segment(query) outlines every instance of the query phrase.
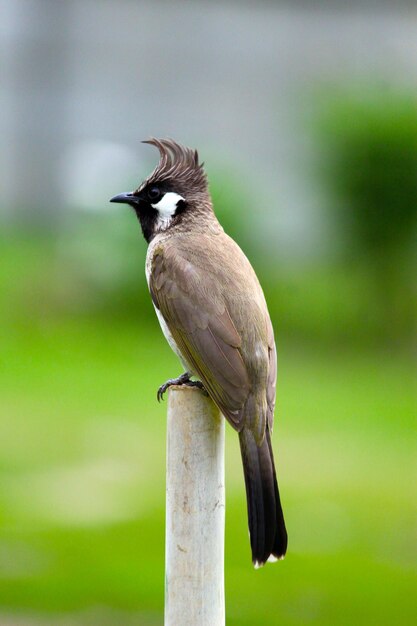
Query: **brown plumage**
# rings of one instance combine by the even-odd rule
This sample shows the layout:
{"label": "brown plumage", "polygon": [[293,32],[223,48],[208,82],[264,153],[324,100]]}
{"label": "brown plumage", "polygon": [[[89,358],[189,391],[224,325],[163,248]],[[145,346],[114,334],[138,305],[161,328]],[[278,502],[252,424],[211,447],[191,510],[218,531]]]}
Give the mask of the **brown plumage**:
{"label": "brown plumage", "polygon": [[199,163],[198,154],[197,150],[182,146],[174,141],[169,139],[161,140],[154,138],[143,141],[143,143],[152,145],[158,148],[160,155],[160,160],[155,169],[141,185],[138,189],[139,191],[149,184],[166,181],[175,181],[177,189],[187,189],[193,193],[198,192],[204,192],[207,188],[207,177],[202,164]]}
{"label": "brown plumage", "polygon": [[[213,212],[205,174],[196,152],[168,140],[152,140],[148,142],[158,147],[162,158],[153,173],[134,193],[114,200],[128,202],[135,207],[145,235],[150,242],[147,257],[147,273],[150,292],[162,327],[171,345],[180,357],[188,372],[198,378],[231,425],[239,434],[246,487],[252,558],[256,565],[263,565],[269,557],[283,558],[287,545],[287,538],[276,478],[270,435],[272,431],[275,400],[276,356],[273,330],[262,289],[251,265],[239,247],[223,230]],[[148,196],[158,194],[158,202],[152,203]]]}

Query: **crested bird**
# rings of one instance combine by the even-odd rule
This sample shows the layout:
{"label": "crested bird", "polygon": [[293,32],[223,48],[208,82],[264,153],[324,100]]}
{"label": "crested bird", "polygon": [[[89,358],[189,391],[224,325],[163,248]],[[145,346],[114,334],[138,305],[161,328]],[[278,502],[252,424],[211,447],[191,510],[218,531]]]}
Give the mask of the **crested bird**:
{"label": "crested bird", "polygon": [[239,436],[247,499],[248,521],[253,564],[257,567],[284,557],[287,549],[287,535],[280,499],[271,442],[275,405],[277,362],[273,329],[263,291],[251,264],[238,245],[225,233],[214,212],[205,171],[196,151],[172,140],[151,138],[145,142],[159,149],[160,159],[155,169],[136,190],[115,195],[110,202],[125,203],[133,207],[148,245],[146,260],[146,276],[152,301],[163,332],[169,344],[180,360],[185,370],[178,378],[170,379],[159,388],[157,395],[159,401],[171,385],[199,386],[206,391]]}

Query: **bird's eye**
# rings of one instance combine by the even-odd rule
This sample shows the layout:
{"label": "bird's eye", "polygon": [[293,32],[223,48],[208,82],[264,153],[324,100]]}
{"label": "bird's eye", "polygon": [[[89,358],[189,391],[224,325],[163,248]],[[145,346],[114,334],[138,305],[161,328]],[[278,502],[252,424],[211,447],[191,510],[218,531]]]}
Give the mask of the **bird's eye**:
{"label": "bird's eye", "polygon": [[150,187],[147,192],[150,200],[154,201],[160,198],[161,194],[161,192],[159,188],[154,186],[152,187]]}

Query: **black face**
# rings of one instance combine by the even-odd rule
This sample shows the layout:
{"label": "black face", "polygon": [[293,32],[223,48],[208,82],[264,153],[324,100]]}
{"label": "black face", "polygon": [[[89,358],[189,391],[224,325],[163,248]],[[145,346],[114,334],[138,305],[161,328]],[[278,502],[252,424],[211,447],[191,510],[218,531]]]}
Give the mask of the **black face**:
{"label": "black face", "polygon": [[160,182],[162,183],[150,184],[148,185],[138,193],[134,192],[133,194],[136,199],[141,203],[145,203],[150,205],[154,205],[161,201],[165,194],[172,190],[169,184],[165,182]]}
{"label": "black face", "polygon": [[[168,183],[149,184],[139,192],[131,192],[119,194],[109,201],[114,202],[129,204],[135,211],[141,225],[143,235],[148,243],[155,234],[158,225],[159,213],[152,205],[156,205],[163,199],[164,195],[171,192],[175,193],[170,187]],[[187,204],[182,199],[176,204],[175,217],[183,212]]]}
{"label": "black face", "polygon": [[157,203],[163,197],[163,193],[160,187],[155,185],[150,185],[152,186],[148,186],[145,190],[146,195],[149,200],[151,204]]}

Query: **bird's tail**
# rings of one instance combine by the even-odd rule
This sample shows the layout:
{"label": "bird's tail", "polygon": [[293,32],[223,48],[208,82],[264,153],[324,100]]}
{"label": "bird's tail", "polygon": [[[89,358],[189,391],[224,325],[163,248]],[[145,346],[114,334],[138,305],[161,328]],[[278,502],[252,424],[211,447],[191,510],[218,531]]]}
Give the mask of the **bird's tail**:
{"label": "bird's tail", "polygon": [[244,428],[239,434],[240,445],[243,465],[247,498],[248,520],[253,562],[256,568],[264,565],[267,560],[282,559],[285,555],[287,547],[287,535],[279,493],[269,430],[267,426],[262,443],[258,446],[250,429]]}

